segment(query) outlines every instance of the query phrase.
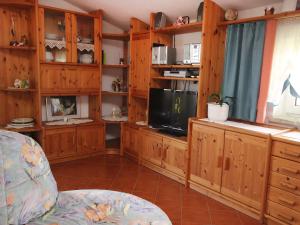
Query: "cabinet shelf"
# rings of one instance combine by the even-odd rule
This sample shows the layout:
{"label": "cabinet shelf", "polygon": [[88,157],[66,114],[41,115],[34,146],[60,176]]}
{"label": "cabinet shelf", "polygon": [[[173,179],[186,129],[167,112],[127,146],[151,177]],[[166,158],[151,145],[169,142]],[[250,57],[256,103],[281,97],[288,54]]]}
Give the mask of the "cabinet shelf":
{"label": "cabinet shelf", "polygon": [[27,89],[23,88],[25,89],[19,88],[0,88],[0,91],[8,92],[23,93],[32,93],[38,91],[35,89]]}
{"label": "cabinet shelf", "polygon": [[34,127],[18,128],[20,129],[16,128],[12,128],[0,127],[0,129],[4,129],[5,130],[17,132],[24,133],[34,132],[38,132],[42,130],[42,128],[38,126],[34,126]]}
{"label": "cabinet shelf", "polygon": [[154,30],[155,33],[175,34],[180,34],[196,32],[200,32],[202,29],[202,22],[196,22],[192,23],[183,25],[174,25],[161,28],[157,29]]}
{"label": "cabinet shelf", "polygon": [[105,68],[121,68],[126,69],[130,66],[127,64],[103,64],[102,67]]}
{"label": "cabinet shelf", "polygon": [[99,67],[99,64],[88,64],[78,63],[64,62],[66,63],[60,62],[46,62],[42,61],[41,64],[52,65],[61,65],[72,66],[76,66],[91,67]]}
{"label": "cabinet shelf", "polygon": [[28,51],[35,51],[36,49],[36,47],[32,46],[0,46],[0,49],[5,50],[13,50]]}
{"label": "cabinet shelf", "polygon": [[200,67],[200,65],[152,65],[152,68],[157,69],[199,69]]}
{"label": "cabinet shelf", "polygon": [[199,81],[199,79],[197,78],[189,78],[173,77],[152,77],[153,80],[177,80],[181,81],[179,80],[184,81]]}
{"label": "cabinet shelf", "polygon": [[6,6],[21,7],[34,7],[35,5],[34,3],[28,2],[13,1],[9,0],[11,1],[5,1],[7,2],[0,1],[0,6]]}
{"label": "cabinet shelf", "polygon": [[103,33],[102,36],[103,39],[116,40],[125,41],[129,41],[130,37],[129,33],[122,33],[118,34],[114,33]]}
{"label": "cabinet shelf", "polygon": [[128,92],[120,92],[106,91],[102,91],[102,95],[118,96],[127,96],[128,94]]}

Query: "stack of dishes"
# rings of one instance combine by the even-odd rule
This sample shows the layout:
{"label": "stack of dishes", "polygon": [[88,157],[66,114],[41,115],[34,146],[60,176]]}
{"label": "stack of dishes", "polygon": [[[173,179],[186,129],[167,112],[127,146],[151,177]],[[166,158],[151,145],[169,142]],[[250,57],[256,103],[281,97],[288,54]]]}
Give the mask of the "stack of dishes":
{"label": "stack of dishes", "polygon": [[34,127],[34,119],[32,118],[18,118],[11,120],[11,121],[7,126],[7,128],[21,128]]}

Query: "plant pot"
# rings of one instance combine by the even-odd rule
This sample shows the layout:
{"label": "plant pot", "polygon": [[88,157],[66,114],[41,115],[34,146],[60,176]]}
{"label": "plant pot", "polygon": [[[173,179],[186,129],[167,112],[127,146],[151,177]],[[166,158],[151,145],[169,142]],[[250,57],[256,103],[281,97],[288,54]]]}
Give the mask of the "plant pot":
{"label": "plant pot", "polygon": [[222,106],[220,104],[214,103],[208,103],[208,119],[211,121],[219,122],[223,122],[227,120],[228,118],[229,109],[229,105],[224,103]]}

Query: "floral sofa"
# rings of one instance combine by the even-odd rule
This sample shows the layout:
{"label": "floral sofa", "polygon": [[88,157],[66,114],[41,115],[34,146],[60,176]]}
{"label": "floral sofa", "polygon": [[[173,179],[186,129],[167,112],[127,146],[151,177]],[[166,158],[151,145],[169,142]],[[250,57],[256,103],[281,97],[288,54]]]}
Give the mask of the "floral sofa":
{"label": "floral sofa", "polygon": [[94,225],[98,224],[105,225],[171,225],[170,221],[164,212],[156,206],[145,200],[129,194],[105,190],[83,190],[62,192],[58,192],[56,183],[52,174],[47,160],[42,149],[33,139],[18,133],[0,130],[0,225],[17,225],[21,224],[34,225]]}

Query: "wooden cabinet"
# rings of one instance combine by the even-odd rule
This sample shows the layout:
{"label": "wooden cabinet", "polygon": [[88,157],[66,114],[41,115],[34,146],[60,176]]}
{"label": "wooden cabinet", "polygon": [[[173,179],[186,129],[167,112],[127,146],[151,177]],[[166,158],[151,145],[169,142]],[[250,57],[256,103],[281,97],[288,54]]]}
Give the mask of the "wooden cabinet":
{"label": "wooden cabinet", "polygon": [[163,168],[171,172],[180,176],[184,177],[186,176],[186,172],[187,152],[187,145],[186,143],[167,138],[163,138],[163,142],[162,163],[162,168]]}
{"label": "wooden cabinet", "polygon": [[220,191],[221,189],[222,163],[223,157],[224,133],[224,130],[216,128],[210,127],[205,126],[197,124],[193,124],[192,130],[191,147],[190,175],[190,179],[191,181],[202,185],[216,191]]}
{"label": "wooden cabinet", "polygon": [[143,159],[152,163],[157,166],[161,166],[162,160],[162,149],[163,141],[162,136],[159,135],[153,132],[144,132],[143,141],[143,153],[142,155]]}
{"label": "wooden cabinet", "polygon": [[76,129],[74,128],[65,128],[61,129],[50,129],[45,131],[44,141],[45,145],[44,147],[45,153],[47,157],[49,160],[58,158],[58,157],[62,158],[75,155],[76,153]]}
{"label": "wooden cabinet", "polygon": [[44,7],[39,7],[39,34],[40,56],[40,61],[45,62],[83,63],[80,59],[80,55],[88,54],[91,58],[91,64],[100,64],[100,40],[101,32],[100,30],[101,16],[98,12],[93,15],[89,14],[79,14],[74,12],[66,11],[59,9]]}
{"label": "wooden cabinet", "polygon": [[41,90],[42,94],[69,93],[87,93],[85,94],[99,93],[100,89],[100,85],[99,68],[91,66],[63,66],[47,64],[41,64]]}
{"label": "wooden cabinet", "polygon": [[264,182],[266,178],[265,170],[266,171],[267,152],[268,146],[266,139],[234,132],[226,131],[225,135],[224,154],[224,160],[221,192],[225,195],[252,207],[258,210],[262,208],[264,192]]}
{"label": "wooden cabinet", "polygon": [[44,150],[47,157],[50,162],[58,162],[85,157],[90,155],[101,154],[104,149],[104,128],[103,124],[91,124],[89,125],[85,124],[83,125],[79,125],[68,127],[55,127],[57,128],[46,127],[44,133]]}
{"label": "wooden cabinet", "polygon": [[165,175],[182,183],[186,183],[187,161],[187,151],[188,147],[186,141],[165,135],[146,129],[141,131],[143,139],[142,142],[143,144],[142,149],[142,163],[146,166],[156,171]]}
{"label": "wooden cabinet", "polygon": [[140,152],[142,149],[141,141],[141,137],[139,134],[139,127],[135,126],[131,124],[123,124],[122,127],[122,150],[123,154],[126,154],[136,159],[139,159],[140,153]]}
{"label": "wooden cabinet", "polygon": [[77,130],[77,149],[78,153],[88,153],[99,152],[104,151],[104,138],[103,133],[104,135],[104,129],[103,125],[98,125],[100,126],[86,126],[78,127]]}

